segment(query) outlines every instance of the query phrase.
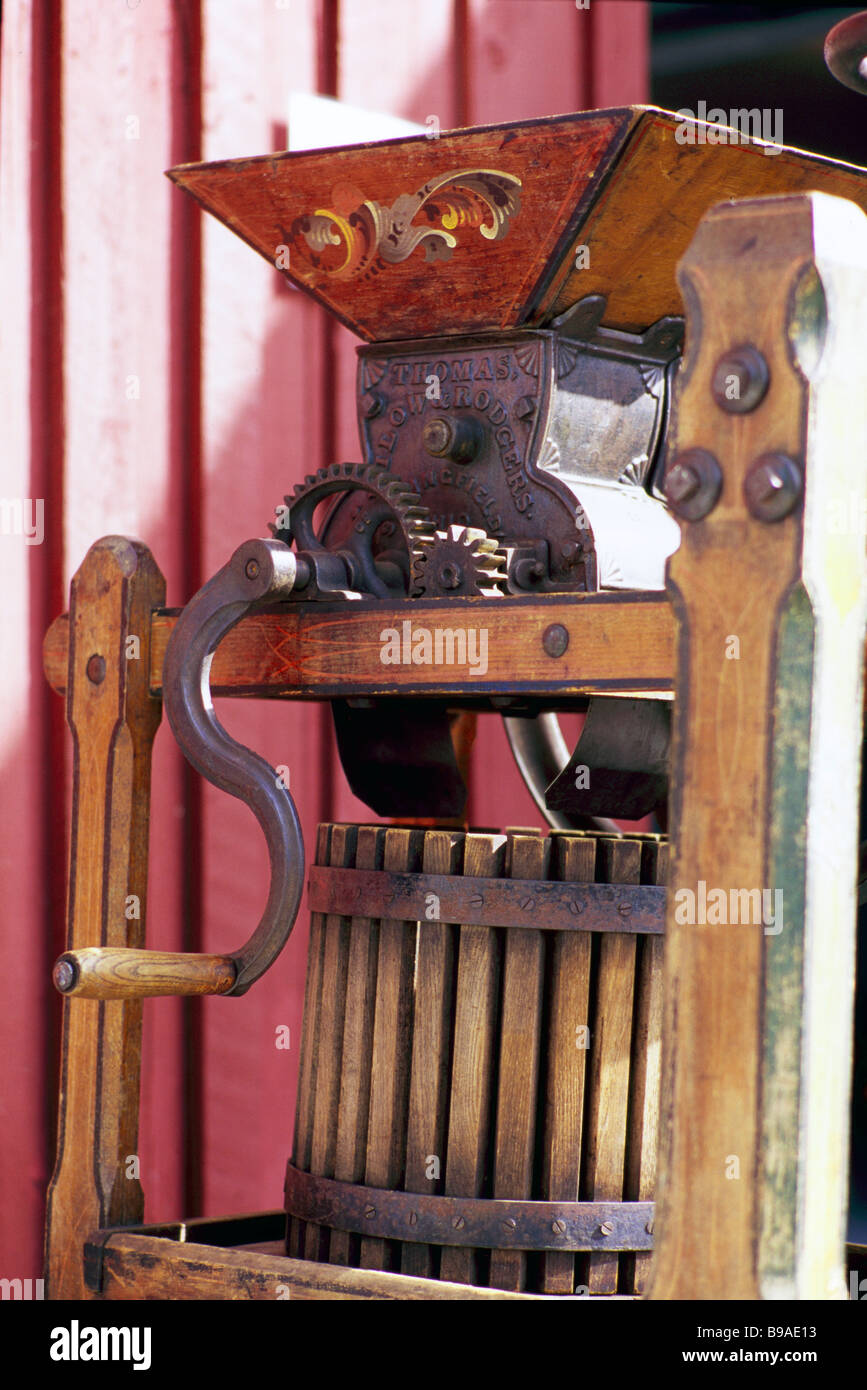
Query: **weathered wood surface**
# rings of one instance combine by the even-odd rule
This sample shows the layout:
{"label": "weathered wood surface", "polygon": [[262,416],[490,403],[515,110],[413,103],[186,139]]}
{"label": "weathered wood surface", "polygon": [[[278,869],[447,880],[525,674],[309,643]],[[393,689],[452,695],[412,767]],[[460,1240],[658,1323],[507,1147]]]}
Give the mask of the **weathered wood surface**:
{"label": "weathered wood surface", "polygon": [[[674,620],[663,593],[626,593],[583,596],[453,600],[448,602],[417,600],[399,607],[355,603],[332,607],[319,605],[248,617],[227,635],[214,656],[210,684],[214,695],[281,695],[317,699],[367,691],[432,693],[470,687],[484,692],[497,685],[518,691],[531,688],[566,693],[671,691],[674,677]],[[487,671],[474,675],[448,661],[448,646],[439,665],[382,664],[383,630],[395,628],[402,637],[404,621],[436,631],[469,626],[487,629]],[[60,694],[65,688],[68,621],[65,615],[54,622],[44,639],[45,676]],[[154,613],[151,693],[160,693],[165,650],[177,614]],[[553,622],[566,626],[570,641],[561,658],[548,657],[542,645],[543,632]]]}
{"label": "weathered wood surface", "polygon": [[[149,552],[139,544],[111,536],[93,546],[72,582],[68,720],[74,736],[73,799],[67,934],[67,950],[97,945],[138,948],[143,947],[147,891],[147,851],[151,748],[162,708],[148,693],[150,610],[164,599],[164,581]],[[53,1299],[84,1298],[81,1257],[85,1235],[95,1227],[141,1221],[144,1201],[138,1170],[127,1165],[138,1153],[138,1110],[142,1009],[141,1000],[113,1001],[69,1000],[64,1005],[57,1162],[49,1190],[46,1232],[47,1293]],[[129,638],[140,637],[139,656],[133,656]]]}
{"label": "weathered wood surface", "polygon": [[[867,419],[861,386],[864,308],[867,303],[867,223],[853,205],[813,194],[718,207],[705,218],[680,269],[688,309],[687,354],[679,380],[669,459],[693,445],[713,451],[723,472],[722,496],[704,520],[686,523],[681,548],[670,560],[668,582],[679,630],[672,792],[672,859],[665,947],[663,1090],[659,1204],[651,1297],[707,1300],[846,1296],[842,1273],[854,971],[857,796],[865,606],[864,536],[860,526],[834,525],[834,507],[861,507],[867,492]],[[788,454],[805,476],[805,502],[774,524],[755,519],[743,500],[744,477],[768,449]],[[733,414],[714,404],[708,385],[720,354],[744,342],[756,345],[771,369],[768,394],[752,412]],[[748,923],[729,921],[731,892],[782,892],[783,921],[778,903]],[[726,910],[698,908],[701,884],[722,890]],[[817,366],[823,293],[830,325]],[[697,913],[690,923],[684,891],[692,893]],[[791,336],[804,370],[794,368]]]}

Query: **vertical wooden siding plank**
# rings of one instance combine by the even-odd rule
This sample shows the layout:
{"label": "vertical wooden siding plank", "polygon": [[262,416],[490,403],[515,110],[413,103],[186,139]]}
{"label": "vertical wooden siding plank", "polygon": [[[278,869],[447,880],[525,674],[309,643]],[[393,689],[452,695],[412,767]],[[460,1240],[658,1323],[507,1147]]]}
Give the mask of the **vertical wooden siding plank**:
{"label": "vertical wooden siding plank", "polygon": [[[184,537],[177,518],[169,442],[172,406],[169,293],[172,257],[170,195],[163,171],[172,159],[173,99],[166,82],[173,55],[173,6],[166,0],[133,9],[122,5],[107,11],[81,3],[68,3],[51,41],[61,44],[63,117],[61,151],[64,293],[63,387],[65,396],[64,517],[66,571],[77,569],[89,544],[108,532],[140,538],[150,547],[176,599]],[[183,1133],[180,1007],[176,1000],[159,1000],[145,1010],[142,1123],[139,1146],[148,1217],[177,1216],[181,1195],[181,1158],[177,1136]],[[178,808],[183,809],[180,762],[165,731],[156,743],[150,841],[151,871],[147,944],[176,950],[182,942],[183,868]]]}
{"label": "vertical wooden siding plank", "polygon": [[[315,307],[301,295],[278,292],[279,277],[224,227],[204,219],[203,332],[203,450],[201,511],[205,578],[222,565],[243,538],[264,534],[282,497],[310,470],[322,427]],[[203,1009],[204,1069],[203,1209],[209,1213],[278,1204],[291,1131],[302,1015],[308,921],[305,895],[293,935],[279,962],[246,998]],[[316,88],[316,5],[313,0],[292,0],[291,7],[212,5],[203,7],[203,159],[262,154],[285,140],[279,124],[287,118],[289,91]],[[204,787],[202,881],[205,946],[239,944],[258,919],[267,890],[268,864],[264,840],[246,808],[208,785]],[[323,793],[318,709],[310,706],[221,701],[219,715],[232,736],[287,771],[311,862],[316,823],[328,819]],[[287,1026],[292,1048],[277,1047],[276,1039]]]}

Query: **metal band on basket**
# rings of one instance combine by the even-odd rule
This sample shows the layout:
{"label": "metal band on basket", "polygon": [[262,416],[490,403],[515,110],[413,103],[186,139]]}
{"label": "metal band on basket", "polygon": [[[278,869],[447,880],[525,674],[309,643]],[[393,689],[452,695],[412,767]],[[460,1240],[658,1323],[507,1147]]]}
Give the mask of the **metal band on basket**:
{"label": "metal band on basket", "polygon": [[287,1215],[334,1229],[380,1238],[441,1245],[541,1251],[594,1251],[625,1252],[653,1250],[654,1202],[554,1202],[435,1196],[375,1188],[321,1177],[296,1169],[291,1163],[287,1165],[285,1191]]}

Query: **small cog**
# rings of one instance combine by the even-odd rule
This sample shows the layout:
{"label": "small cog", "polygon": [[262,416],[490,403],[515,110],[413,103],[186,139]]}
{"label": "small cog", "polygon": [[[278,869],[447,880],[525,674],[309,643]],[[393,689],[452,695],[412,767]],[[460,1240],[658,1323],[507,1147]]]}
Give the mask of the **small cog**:
{"label": "small cog", "polygon": [[427,597],[449,597],[473,595],[492,597],[505,591],[508,558],[495,539],[488,536],[484,530],[452,524],[445,532],[436,532],[433,538],[413,560],[411,595]]}

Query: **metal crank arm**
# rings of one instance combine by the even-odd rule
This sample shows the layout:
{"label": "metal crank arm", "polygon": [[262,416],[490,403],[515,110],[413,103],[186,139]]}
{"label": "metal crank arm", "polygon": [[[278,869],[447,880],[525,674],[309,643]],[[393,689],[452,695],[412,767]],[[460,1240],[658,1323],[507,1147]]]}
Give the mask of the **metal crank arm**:
{"label": "metal crank arm", "polygon": [[268,899],[261,920],[245,945],[229,955],[188,954],[114,948],[90,948],[67,952],[58,959],[54,971],[55,985],[65,994],[94,999],[112,999],[162,995],[243,994],[267,970],[284,946],[296,918],[303,886],[304,856],[300,824],[292,798],[273,769],[262,757],[231,739],[215,716],[208,678],[213,654],[223,638],[253,607],[282,598],[309,579],[308,565],[279,540],[250,540],[238,548],[229,561],[191,600],[178,619],[167,648],[163,676],[163,699],[170,726],[189,763],[210,782],[249,805],[265,834],[270,858],[271,879]]}

